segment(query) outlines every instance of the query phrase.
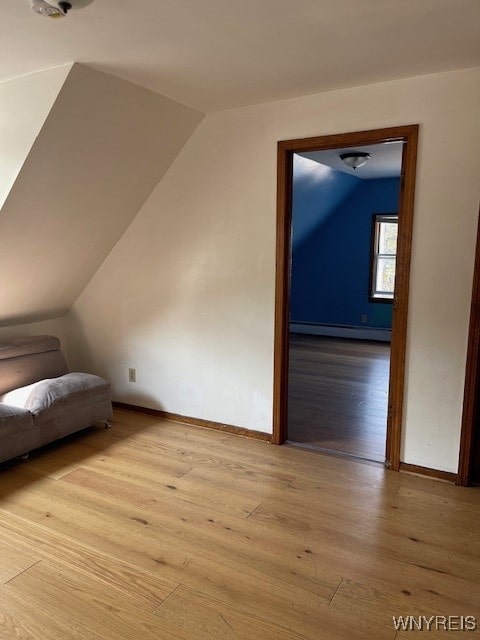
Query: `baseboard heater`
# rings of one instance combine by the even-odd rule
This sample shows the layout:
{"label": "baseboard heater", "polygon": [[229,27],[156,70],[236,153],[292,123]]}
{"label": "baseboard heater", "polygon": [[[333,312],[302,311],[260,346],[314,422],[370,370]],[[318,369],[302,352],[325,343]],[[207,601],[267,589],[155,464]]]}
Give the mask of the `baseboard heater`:
{"label": "baseboard heater", "polygon": [[324,336],[357,339],[380,341],[387,342],[391,342],[391,330],[387,329],[371,327],[361,327],[341,325],[320,324],[314,323],[297,322],[288,324],[290,333],[295,333]]}

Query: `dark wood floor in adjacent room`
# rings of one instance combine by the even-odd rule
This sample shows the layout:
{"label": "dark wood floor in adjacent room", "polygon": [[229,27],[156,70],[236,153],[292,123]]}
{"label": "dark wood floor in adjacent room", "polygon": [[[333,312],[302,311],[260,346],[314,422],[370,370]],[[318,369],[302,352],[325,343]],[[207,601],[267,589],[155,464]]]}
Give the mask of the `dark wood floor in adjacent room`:
{"label": "dark wood floor in adjacent room", "polygon": [[385,453],[390,347],[388,343],[295,334],[290,335],[289,400],[288,440],[380,462],[385,460]]}

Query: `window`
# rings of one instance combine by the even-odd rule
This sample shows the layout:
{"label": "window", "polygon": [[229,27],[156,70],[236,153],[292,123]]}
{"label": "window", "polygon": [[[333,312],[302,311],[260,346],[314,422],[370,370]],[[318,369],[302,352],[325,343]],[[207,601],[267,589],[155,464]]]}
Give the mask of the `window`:
{"label": "window", "polygon": [[396,260],[398,228],[398,214],[376,214],[373,218],[371,264],[370,301],[381,301],[388,302],[393,300],[394,293]]}

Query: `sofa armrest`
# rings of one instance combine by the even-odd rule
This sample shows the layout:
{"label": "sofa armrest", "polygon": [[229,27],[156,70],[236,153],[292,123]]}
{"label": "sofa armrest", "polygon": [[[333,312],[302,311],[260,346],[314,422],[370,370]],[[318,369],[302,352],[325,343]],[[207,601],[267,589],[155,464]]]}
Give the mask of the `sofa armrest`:
{"label": "sofa armrest", "polygon": [[73,410],[80,405],[94,404],[100,401],[110,401],[110,383],[96,375],[81,373],[70,373],[60,377],[43,380],[30,386],[30,391],[23,406],[36,417],[41,413],[44,419],[52,413],[62,409]]}
{"label": "sofa armrest", "polygon": [[25,409],[26,407],[27,400],[30,395],[39,382],[36,382],[29,385],[23,386],[8,392],[0,396],[0,403],[3,405],[7,405],[18,408]]}

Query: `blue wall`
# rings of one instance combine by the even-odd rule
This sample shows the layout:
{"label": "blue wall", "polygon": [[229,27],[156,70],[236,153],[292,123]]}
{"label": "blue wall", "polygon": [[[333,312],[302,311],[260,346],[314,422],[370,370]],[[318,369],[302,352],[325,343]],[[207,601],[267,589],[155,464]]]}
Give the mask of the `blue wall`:
{"label": "blue wall", "polygon": [[334,170],[327,166],[295,154],[293,167],[294,185],[292,197],[292,246],[294,250],[321,224],[325,221],[338,206],[361,182],[359,178]]}
{"label": "blue wall", "polygon": [[[311,225],[309,233],[304,235],[300,242],[292,245],[291,308],[291,322],[299,322],[384,328],[391,328],[392,305],[388,303],[370,303],[368,299],[372,218],[374,213],[393,213],[398,211],[398,203],[400,182],[399,177],[373,180],[361,180],[353,178],[356,182],[353,189],[348,189],[340,196],[328,192],[340,186],[334,181],[324,184],[318,183],[315,197],[320,201],[326,200],[330,202],[336,198],[338,205],[326,216],[322,217],[316,225]],[[302,217],[304,203],[312,201],[312,189],[304,195],[305,185],[301,180],[297,180],[294,172],[293,226]],[[368,322],[361,323],[361,315],[368,315]]]}

